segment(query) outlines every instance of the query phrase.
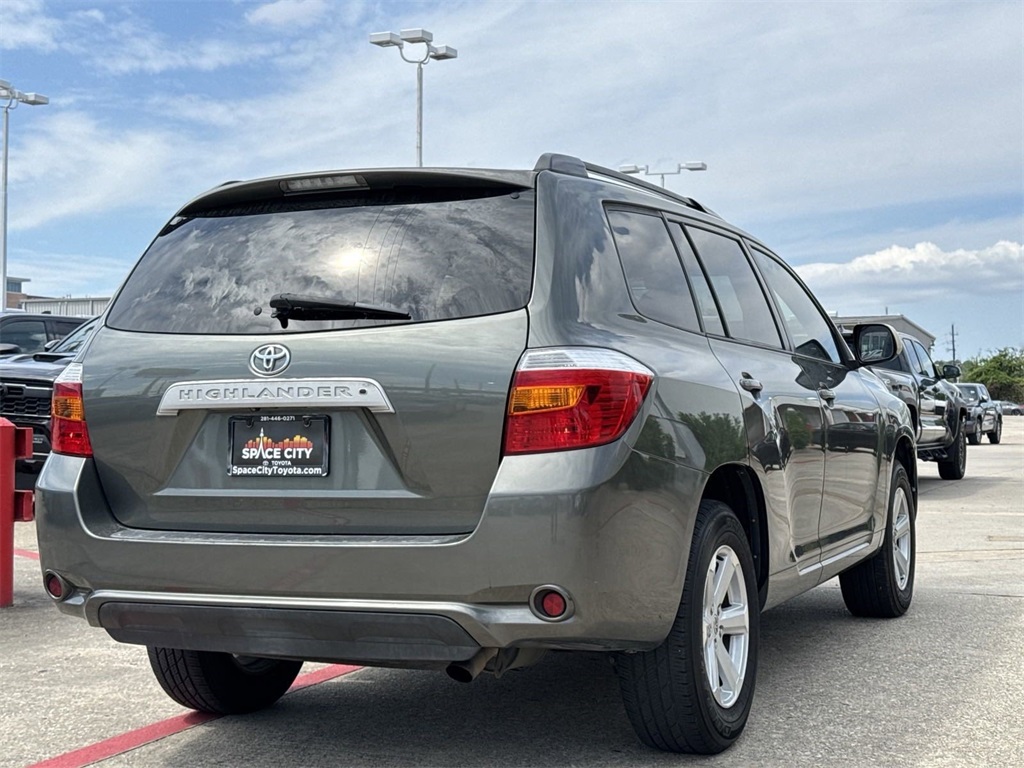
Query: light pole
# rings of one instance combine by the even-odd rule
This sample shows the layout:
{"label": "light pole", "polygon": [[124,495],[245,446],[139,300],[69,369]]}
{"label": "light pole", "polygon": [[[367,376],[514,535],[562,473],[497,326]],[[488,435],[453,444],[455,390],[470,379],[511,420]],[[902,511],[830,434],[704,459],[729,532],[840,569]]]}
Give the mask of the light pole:
{"label": "light pole", "polygon": [[0,171],[0,312],[6,309],[7,289],[7,261],[6,257],[7,231],[7,197],[9,112],[21,103],[33,106],[49,104],[49,99],[45,96],[35,93],[24,93],[12,87],[8,81],[0,80],[0,102],[4,102],[3,107],[2,134],[2,171]]}
{"label": "light pole", "polygon": [[[371,33],[369,43],[382,47],[397,47],[403,60],[417,65],[417,166],[422,168],[422,111],[423,89],[423,67],[431,59],[440,61],[457,58],[457,50],[449,46],[433,46],[433,34],[424,28],[401,30],[401,33],[387,32]],[[404,43],[421,43],[425,45],[425,51],[421,59],[408,59],[404,52]]]}
{"label": "light pole", "polygon": [[683,170],[692,171],[702,171],[707,170],[707,164],[704,162],[687,162],[678,164],[674,170],[669,170],[651,171],[648,165],[642,166],[638,166],[634,164],[624,165],[620,166],[619,171],[628,174],[637,174],[642,172],[644,175],[651,176],[658,175],[661,179],[661,186],[665,189],[665,176],[680,174]]}

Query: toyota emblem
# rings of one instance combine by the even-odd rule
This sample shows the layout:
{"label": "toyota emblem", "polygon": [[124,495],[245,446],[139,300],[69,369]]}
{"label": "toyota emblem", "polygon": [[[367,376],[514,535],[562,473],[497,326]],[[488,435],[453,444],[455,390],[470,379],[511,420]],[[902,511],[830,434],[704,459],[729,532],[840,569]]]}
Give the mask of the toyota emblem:
{"label": "toyota emblem", "polygon": [[281,373],[290,365],[290,351],[284,345],[271,343],[262,345],[253,351],[249,360],[249,369],[258,376],[273,376]]}

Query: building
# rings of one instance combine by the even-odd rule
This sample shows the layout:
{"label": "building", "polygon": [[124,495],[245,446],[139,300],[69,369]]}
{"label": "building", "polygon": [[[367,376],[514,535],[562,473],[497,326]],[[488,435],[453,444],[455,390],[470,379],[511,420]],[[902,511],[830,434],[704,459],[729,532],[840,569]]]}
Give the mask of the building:
{"label": "building", "polygon": [[68,297],[62,298],[28,297],[21,300],[20,308],[28,312],[37,313],[47,313],[57,315],[70,316],[91,317],[102,313],[110,301],[110,297],[90,298],[76,298]]}
{"label": "building", "polygon": [[897,315],[848,316],[833,314],[832,319],[839,328],[850,327],[857,324],[882,323],[892,326],[896,331],[905,333],[919,340],[930,352],[937,337],[901,314]]}
{"label": "building", "polygon": [[7,276],[5,289],[6,291],[6,299],[4,306],[10,308],[20,308],[20,302],[26,298],[23,288],[23,284],[30,281],[31,279],[11,276]]}
{"label": "building", "polygon": [[32,280],[27,278],[8,276],[6,280],[6,300],[5,307],[32,313],[45,313],[66,316],[90,317],[100,314],[106,307],[111,298],[58,298],[34,296],[27,294],[24,289],[24,284]]}

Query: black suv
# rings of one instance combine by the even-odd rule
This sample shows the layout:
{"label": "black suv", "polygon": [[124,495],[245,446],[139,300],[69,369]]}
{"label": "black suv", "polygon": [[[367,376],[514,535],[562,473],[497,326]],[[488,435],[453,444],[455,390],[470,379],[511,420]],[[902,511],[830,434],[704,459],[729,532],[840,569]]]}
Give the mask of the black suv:
{"label": "black suv", "polygon": [[42,351],[49,345],[65,337],[88,319],[84,317],[59,316],[46,313],[35,314],[12,310],[7,310],[0,314],[0,356],[31,353]]}
{"label": "black suv", "polygon": [[939,371],[922,343],[911,335],[900,333],[904,348],[899,355],[887,362],[872,364],[876,374],[909,406],[917,433],[917,454],[920,459],[937,462],[941,479],[956,480],[965,477],[966,466],[969,408],[958,387],[949,381],[962,375],[959,366],[947,364]]}
{"label": "black suv", "polygon": [[[71,361],[97,325],[98,320],[94,319],[78,325],[68,336],[51,345],[48,351],[0,357],[0,415],[18,426],[31,428],[33,432],[33,457],[17,461],[18,472],[24,474],[36,474],[51,451],[50,414],[53,382]],[[23,478],[19,476],[19,486],[23,486]]]}
{"label": "black suv", "polygon": [[269,178],[221,186],[184,206],[153,240],[81,353],[54,382],[53,451],[37,481],[37,530],[45,587],[59,609],[105,629],[115,640],[147,646],[154,673],[172,699],[197,710],[238,713],[269,706],[287,690],[305,659],[442,670],[461,682],[535,663],[549,650],[612,653],[628,714],[643,742],[663,750],[721,752],[741,734],[753,701],[761,612],[838,575],[847,607],[858,616],[896,617],[908,610],[913,594],[917,481],[909,409],[863,365],[890,359],[902,346],[888,325],[857,326],[851,349],[797,275],[765,245],[690,199],[572,157],[545,154],[532,170],[372,168]]}

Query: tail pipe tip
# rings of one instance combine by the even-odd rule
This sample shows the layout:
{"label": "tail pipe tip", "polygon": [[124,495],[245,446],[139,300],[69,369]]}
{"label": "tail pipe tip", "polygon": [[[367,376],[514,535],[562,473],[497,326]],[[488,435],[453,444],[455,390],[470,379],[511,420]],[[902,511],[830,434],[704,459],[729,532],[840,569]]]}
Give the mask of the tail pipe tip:
{"label": "tail pipe tip", "polygon": [[464,683],[471,683],[481,674],[489,661],[497,655],[499,649],[493,648],[483,648],[467,661],[454,662],[448,665],[446,669],[447,674],[454,680]]}

